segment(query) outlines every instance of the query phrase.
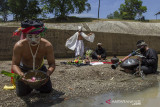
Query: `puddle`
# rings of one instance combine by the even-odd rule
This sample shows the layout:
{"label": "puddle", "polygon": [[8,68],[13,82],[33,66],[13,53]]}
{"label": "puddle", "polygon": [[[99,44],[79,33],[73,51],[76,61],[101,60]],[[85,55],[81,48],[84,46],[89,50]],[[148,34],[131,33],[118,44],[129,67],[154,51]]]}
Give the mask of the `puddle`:
{"label": "puddle", "polygon": [[157,85],[157,86],[150,88],[147,89],[143,91],[127,94],[129,93],[125,93],[123,94],[116,92],[118,93],[111,93],[95,96],[87,98],[77,98],[69,100],[64,101],[61,103],[54,105],[54,107],[138,107],[155,107],[159,105],[160,103],[160,90],[159,86],[160,84]]}

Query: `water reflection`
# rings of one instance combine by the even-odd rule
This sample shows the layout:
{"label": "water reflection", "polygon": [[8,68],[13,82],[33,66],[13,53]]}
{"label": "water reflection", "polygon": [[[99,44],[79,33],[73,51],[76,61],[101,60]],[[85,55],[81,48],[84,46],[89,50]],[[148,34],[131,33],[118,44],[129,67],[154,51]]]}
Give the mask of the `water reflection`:
{"label": "water reflection", "polygon": [[[109,93],[101,95],[91,97],[87,98],[76,98],[71,100],[65,101],[60,104],[53,106],[56,107],[74,107],[134,107],[132,106],[137,107],[135,106],[142,107],[157,107],[160,102],[160,90],[159,86],[160,84],[157,84],[156,86],[145,90],[140,92],[130,93],[123,93],[123,94],[118,92],[116,93]],[[109,99],[111,104],[105,102]]]}

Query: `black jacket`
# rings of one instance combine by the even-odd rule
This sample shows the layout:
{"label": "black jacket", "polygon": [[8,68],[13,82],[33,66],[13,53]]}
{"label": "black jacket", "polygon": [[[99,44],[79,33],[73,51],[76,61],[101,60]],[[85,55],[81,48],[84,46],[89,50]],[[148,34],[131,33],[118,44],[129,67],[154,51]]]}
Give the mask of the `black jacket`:
{"label": "black jacket", "polygon": [[143,58],[142,61],[142,65],[149,67],[151,67],[152,68],[154,73],[157,71],[158,63],[158,59],[157,52],[154,50],[150,48],[146,51],[147,52],[141,53],[147,58]]}
{"label": "black jacket", "polygon": [[107,51],[103,48],[98,49],[100,48],[96,48],[95,53],[96,57],[97,55],[101,55],[102,58],[105,58],[107,56],[106,52]]}

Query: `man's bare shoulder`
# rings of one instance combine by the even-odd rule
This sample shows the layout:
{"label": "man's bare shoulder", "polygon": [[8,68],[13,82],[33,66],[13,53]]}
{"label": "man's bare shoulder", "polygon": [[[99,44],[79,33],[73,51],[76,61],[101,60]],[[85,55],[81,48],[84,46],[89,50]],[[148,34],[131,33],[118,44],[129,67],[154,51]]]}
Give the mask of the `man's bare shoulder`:
{"label": "man's bare shoulder", "polygon": [[19,40],[15,45],[14,47],[18,48],[22,48],[27,44],[27,40],[25,39],[21,40]]}
{"label": "man's bare shoulder", "polygon": [[44,47],[52,47],[52,44],[47,40],[43,38],[41,38],[41,42],[46,46]]}

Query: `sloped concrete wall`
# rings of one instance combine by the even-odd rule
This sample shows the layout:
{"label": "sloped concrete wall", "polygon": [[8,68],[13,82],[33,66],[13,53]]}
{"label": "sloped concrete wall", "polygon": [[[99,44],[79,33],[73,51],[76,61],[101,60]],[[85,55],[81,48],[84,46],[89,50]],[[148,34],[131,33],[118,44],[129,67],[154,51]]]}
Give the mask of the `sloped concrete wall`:
{"label": "sloped concrete wall", "polygon": [[12,37],[13,31],[17,28],[11,27],[7,28],[9,27],[0,27],[0,60],[2,60],[11,59],[12,55],[12,51],[14,44],[20,39],[16,37],[17,38],[12,38],[11,35]]}
{"label": "sloped concrete wall", "polygon": [[[143,35],[125,34],[114,33],[98,32],[94,32],[96,36],[95,39],[96,40],[92,43],[85,41],[84,42],[86,48],[95,49],[98,42],[101,42],[106,50],[108,55],[114,55],[112,54],[121,55],[127,55],[132,52],[132,50],[136,49],[136,45],[135,45],[137,41],[142,39],[146,41],[147,44],[148,42],[149,47],[155,49],[159,54],[160,52],[160,47],[159,49],[160,43],[160,36],[156,36],[150,35],[152,36],[146,35],[148,36]],[[66,40],[76,32],[77,31],[71,30],[62,30],[48,29],[45,37],[43,38],[45,38],[51,42],[54,48],[55,57],[58,58],[74,57],[74,51],[72,51],[66,48],[65,45]],[[13,47],[15,43],[19,40],[19,37],[11,37],[13,32],[13,31],[17,29],[17,27],[0,27],[0,60],[11,60],[12,56]],[[88,33],[90,32],[86,32],[84,33]]]}

